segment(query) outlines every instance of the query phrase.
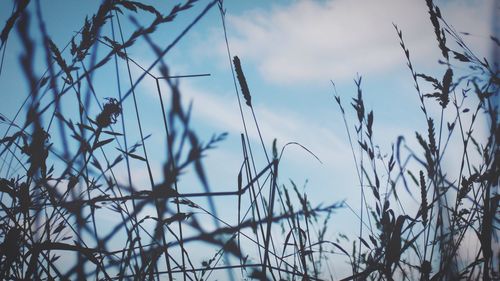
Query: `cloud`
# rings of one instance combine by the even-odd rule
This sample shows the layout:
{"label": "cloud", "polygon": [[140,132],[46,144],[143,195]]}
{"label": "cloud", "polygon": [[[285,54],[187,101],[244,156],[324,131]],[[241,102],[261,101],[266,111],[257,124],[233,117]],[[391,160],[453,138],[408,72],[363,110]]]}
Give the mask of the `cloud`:
{"label": "cloud", "polygon": [[[269,146],[275,137],[281,146],[288,142],[299,142],[320,155],[324,153],[331,153],[336,150],[345,151],[347,147],[344,141],[332,132],[331,128],[317,122],[314,116],[305,116],[299,115],[290,110],[277,105],[273,106],[262,104],[254,109],[265,144]],[[219,91],[188,80],[182,80],[179,84],[183,105],[187,106],[191,101],[193,105],[192,118],[194,124],[210,128],[227,132],[237,136],[244,131],[241,115],[235,94],[231,89]],[[250,140],[260,146],[260,139],[254,124],[253,118],[249,109],[243,102],[243,111]],[[156,83],[151,79],[145,79],[140,85],[147,95],[149,102],[158,102]],[[160,132],[159,126],[152,124],[151,130]],[[186,67],[174,65],[173,70]],[[164,89],[164,95],[170,95]]]}
{"label": "cloud", "polygon": [[[225,141],[221,146],[211,152],[205,161],[210,177],[210,183],[218,188],[226,188],[231,187],[238,170],[231,168],[241,166],[241,151],[238,146],[240,133],[245,132],[235,94],[231,87],[220,89],[211,84],[224,83],[217,75],[209,80],[193,80],[185,79],[179,80],[183,104],[186,108],[191,101],[193,103],[192,118],[191,124],[203,140],[207,140],[210,134],[217,132],[229,132],[233,146],[227,146],[229,140]],[[268,153],[271,153],[271,145],[274,138],[278,139],[278,149],[289,142],[297,142],[306,147],[321,159],[326,164],[322,166],[323,172],[334,170],[342,174],[350,172],[354,175],[354,167],[344,165],[346,161],[352,161],[350,150],[346,141],[345,134],[341,131],[339,136],[327,123],[320,123],[316,120],[314,115],[302,116],[290,109],[283,106],[267,104],[259,104],[255,111]],[[145,99],[139,99],[139,105],[143,113],[146,108],[150,107],[148,115],[156,115],[152,122],[144,121],[143,128],[145,134],[152,134],[147,143],[148,147],[159,147],[162,143],[164,133],[163,127],[158,125],[160,118],[158,105],[157,86],[153,79],[145,78],[136,90],[140,95],[144,95]],[[321,166],[307,151],[301,149],[297,146],[288,146],[285,151],[283,162],[293,169],[305,163]],[[257,168],[264,164],[265,160],[261,147],[260,139],[249,108],[243,102],[243,109],[245,116],[250,140],[258,161]],[[148,175],[146,168],[134,169],[134,182],[139,182],[147,187]],[[157,156],[166,153],[150,153],[150,161],[154,161],[152,167],[161,167],[165,158]],[[175,75],[182,69],[190,69],[186,64],[169,64]],[[170,95],[168,88],[162,80],[161,84],[162,94],[168,99]],[[156,181],[162,178],[161,168],[152,172]],[[140,70],[132,67],[132,76],[136,77],[141,74]],[[216,169],[220,165],[207,165],[218,161],[224,164],[224,169]],[[147,65],[147,59],[139,57],[135,59],[143,65]],[[315,176],[303,171],[298,177],[306,177]],[[169,101],[165,101],[166,108],[170,106]],[[126,183],[125,174],[120,178]],[[234,177],[227,180],[229,174]],[[136,126],[135,122],[129,126]]]}
{"label": "cloud", "polygon": [[[272,139],[277,138],[279,148],[290,142],[297,142],[304,146],[320,158],[325,164],[325,169],[341,170],[340,174],[345,174],[349,171],[354,174],[353,166],[346,167],[346,161],[352,161],[351,152],[343,131],[338,135],[328,123],[318,122],[314,115],[303,116],[281,106],[262,104],[255,108],[255,112],[268,154],[271,152]],[[239,136],[244,130],[240,112],[234,92],[227,90],[218,91],[187,80],[181,80],[180,87],[184,106],[193,103],[192,120],[193,124],[197,126],[196,130],[202,129],[208,133],[219,131],[229,132],[231,136],[239,140]],[[285,151],[284,158],[285,162],[301,163],[305,161],[316,164],[316,160],[305,151],[295,146],[290,146]],[[259,136],[254,124],[253,118],[247,106],[243,103],[243,111],[250,140],[254,149],[261,150],[261,144]],[[145,79],[141,86],[151,101],[156,101],[156,83]],[[229,149],[224,156],[239,165],[241,151]],[[150,130],[160,130],[154,125]],[[265,160],[264,155],[260,154],[261,160]]]}
{"label": "cloud", "polygon": [[[299,116],[290,111],[285,109],[275,108],[271,109],[264,104],[255,109],[261,132],[264,138],[264,142],[269,149],[274,137],[278,140],[279,145],[283,145],[289,142],[295,141],[300,143],[308,148],[323,159],[339,159],[340,156],[344,161],[350,158],[350,154],[346,153],[338,153],[348,151],[347,145],[343,140],[333,133],[331,128],[318,124],[313,120],[308,120],[308,116]],[[182,82],[181,89],[183,96],[186,100],[193,100],[194,114],[196,118],[196,114],[200,120],[208,121],[211,125],[238,135],[243,131],[243,127],[240,114],[233,94],[231,95],[219,95],[206,90],[202,90],[191,84]],[[254,128],[253,121],[245,105],[243,104],[250,140],[260,145],[260,141],[257,130]],[[298,157],[304,158],[304,151],[299,151]]]}
{"label": "cloud", "polygon": [[[363,1],[339,0],[335,1],[298,1],[288,6],[275,6],[269,10],[257,9],[238,15],[228,15],[228,29],[235,34],[229,38],[233,52],[253,61],[263,77],[269,81],[285,83],[326,81],[330,79],[339,80],[355,77],[357,72],[368,73],[385,73],[397,65],[402,65],[403,55],[392,23],[396,23],[403,31],[405,39],[415,61],[425,58],[424,61],[435,63],[439,57],[439,52],[432,27],[428,18],[427,8],[424,1],[398,0]],[[479,1],[472,3],[461,1],[450,1],[441,5],[442,15],[459,31],[468,31],[476,34],[479,44],[475,44],[480,52],[487,50],[490,43],[488,39],[491,27],[491,14],[492,1]]]}

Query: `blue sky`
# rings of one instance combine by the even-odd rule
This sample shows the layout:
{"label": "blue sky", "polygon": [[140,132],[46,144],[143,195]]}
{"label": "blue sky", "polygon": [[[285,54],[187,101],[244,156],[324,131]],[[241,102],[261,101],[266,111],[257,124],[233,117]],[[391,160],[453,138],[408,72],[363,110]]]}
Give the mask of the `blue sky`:
{"label": "blue sky", "polygon": [[[273,138],[277,139],[279,148],[288,142],[296,141],[308,148],[322,160],[322,165],[303,150],[292,146],[288,148],[280,167],[280,184],[288,184],[290,179],[301,185],[308,179],[307,192],[312,204],[329,203],[345,199],[356,211],[359,207],[359,191],[354,164],[340,114],[333,98],[333,80],[348,112],[350,100],[356,93],[353,79],[361,74],[366,107],[375,111],[375,139],[384,154],[390,153],[390,145],[402,134],[412,143],[415,130],[425,128],[425,121],[418,107],[418,98],[392,23],[397,24],[402,31],[417,71],[441,76],[445,69],[437,64],[439,53],[424,1],[400,0],[360,1],[337,0],[331,1],[225,1],[228,38],[232,55],[239,55],[249,85],[256,115],[269,152]],[[215,6],[164,59],[173,75],[211,73],[210,77],[180,79],[180,87],[185,104],[193,102],[193,125],[202,138],[207,140],[214,133],[229,132],[228,139],[208,153],[204,162],[212,189],[218,191],[235,189],[238,170],[242,161],[240,134],[243,130],[225,46],[219,10]],[[464,38],[478,55],[488,57],[490,53],[489,36],[492,32],[493,1],[459,1],[436,1],[444,17],[456,30],[474,33]],[[83,23],[84,17],[96,11],[100,1],[50,1],[41,5],[49,34],[60,50]],[[153,134],[146,143],[153,165],[153,174],[157,182],[161,181],[162,164],[166,156],[161,116],[154,80],[145,78],[137,90],[145,134]],[[0,112],[9,118],[13,117],[28,92],[19,67],[20,42],[13,32],[8,42],[3,70],[0,77],[2,93]],[[173,23],[161,26],[152,38],[163,48],[209,3],[201,0],[193,9],[180,15]],[[97,96],[104,102],[104,98],[117,95],[114,69],[110,67],[98,71],[94,81]],[[129,56],[144,66],[149,66],[156,57],[144,41],[140,40],[128,52]],[[349,223],[357,219],[346,209],[335,215],[332,233],[353,231],[358,225]],[[179,183],[180,188],[187,191],[201,191],[201,186],[188,170]],[[255,128],[251,127],[249,131],[259,167],[266,165]],[[133,163],[134,182],[139,186],[148,184],[147,173],[142,163]],[[218,200],[220,215],[229,221],[236,221],[230,202]],[[12,8],[12,0],[0,5],[0,22],[5,22]],[[68,97],[63,102],[63,110],[69,114],[75,109],[74,98]],[[128,133],[138,135],[135,120],[125,120]],[[43,56],[38,52],[35,66],[40,74],[44,71]],[[123,63],[120,67],[123,89],[128,89],[125,73],[126,69]],[[123,16],[125,34],[130,34],[132,24]],[[124,103],[124,112],[132,114],[132,104],[130,99]],[[169,10],[163,1],[155,1],[156,6]],[[40,39],[35,25],[31,31],[36,39]],[[141,71],[132,67],[132,76],[137,77]],[[95,101],[89,111],[99,113]],[[53,141],[57,142],[58,131],[54,128]],[[109,25],[102,31],[109,36],[111,30]],[[247,120],[251,118],[248,108],[244,107]],[[3,133],[6,125],[0,126]]]}

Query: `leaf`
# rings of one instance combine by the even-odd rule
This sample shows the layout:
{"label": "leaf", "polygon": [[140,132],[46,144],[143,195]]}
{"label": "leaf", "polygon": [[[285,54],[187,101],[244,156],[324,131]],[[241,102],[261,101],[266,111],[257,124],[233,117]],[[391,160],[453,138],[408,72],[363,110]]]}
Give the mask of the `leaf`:
{"label": "leaf", "polygon": [[152,134],[148,134],[147,136],[142,139],[143,142],[149,138],[150,138]]}
{"label": "leaf", "polygon": [[94,150],[107,144],[113,141],[115,139],[111,138],[109,139],[108,139],[101,141],[98,142],[94,145],[93,150]]}
{"label": "leaf", "polygon": [[123,134],[121,133],[109,131],[102,131],[102,133],[108,134],[114,136],[123,136]]}
{"label": "leaf", "polygon": [[93,166],[97,168],[97,169],[102,171],[102,167],[97,159],[94,158],[91,163]]}
{"label": "leaf", "polygon": [[42,78],[41,79],[39,84],[39,88],[41,88],[49,81],[49,77],[47,76]]}
{"label": "leaf", "polygon": [[121,154],[119,154],[109,167],[110,168],[114,167],[116,165],[123,160],[123,155]]}
{"label": "leaf", "polygon": [[463,54],[453,51],[452,51],[454,55],[454,58],[460,61],[465,62],[470,62],[469,58],[468,58]]}
{"label": "leaf", "polygon": [[145,158],[135,154],[129,153],[128,156],[132,157],[132,158],[146,162],[147,160]]}
{"label": "leaf", "polygon": [[146,162],[147,161],[144,157],[134,154],[130,152],[127,152],[118,148],[117,148],[119,151],[123,153],[132,158]]}
{"label": "leaf", "polygon": [[71,135],[71,137],[80,142],[81,146],[81,149],[84,151],[88,151],[90,147],[90,146],[85,139],[81,136],[75,133],[76,134]]}
{"label": "leaf", "polygon": [[59,255],[54,255],[51,259],[51,263],[53,263],[58,260],[61,256]]}
{"label": "leaf", "polygon": [[361,237],[359,237],[360,240],[363,244],[365,246],[370,249],[371,249],[371,248],[367,242]]}
{"label": "leaf", "polygon": [[358,141],[358,143],[363,150],[367,152],[368,152],[368,143],[367,145],[366,141],[362,143],[360,142],[362,141]]}
{"label": "leaf", "polygon": [[497,37],[491,36],[490,35],[490,39],[496,43],[498,47],[499,45],[500,47],[500,41]]}
{"label": "leaf", "polygon": [[58,227],[53,231],[53,234],[56,234],[62,231],[65,227],[65,226],[64,222],[60,222],[62,223],[59,223]]}
{"label": "leaf", "polygon": [[371,235],[369,235],[369,238],[372,243],[376,248],[377,246],[377,242],[375,238]]}
{"label": "leaf", "polygon": [[95,129],[89,126],[84,124],[78,123],[77,125],[81,130],[86,129],[92,132],[95,132]]}
{"label": "leaf", "polygon": [[338,244],[334,242],[330,242],[332,241],[329,242],[341,251],[347,256],[349,256],[348,252],[345,250]]}
{"label": "leaf", "polygon": [[455,122],[451,123],[448,122],[447,125],[449,131],[453,130],[454,126],[455,126]]}

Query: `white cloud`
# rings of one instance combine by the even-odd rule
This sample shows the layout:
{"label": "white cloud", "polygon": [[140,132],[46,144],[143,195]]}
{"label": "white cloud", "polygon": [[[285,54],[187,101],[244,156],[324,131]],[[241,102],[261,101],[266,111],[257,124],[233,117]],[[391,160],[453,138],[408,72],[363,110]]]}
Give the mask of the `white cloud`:
{"label": "white cloud", "polygon": [[[264,105],[262,105],[255,109],[261,132],[264,138],[264,142],[268,148],[274,138],[278,139],[279,145],[283,145],[288,142],[296,141],[307,147],[322,159],[338,159],[346,160],[350,158],[350,154],[346,153],[338,153],[348,151],[347,144],[340,138],[333,133],[331,128],[316,124],[306,116],[298,116],[288,110],[273,108],[272,110]],[[184,98],[194,101],[194,114],[199,116],[202,120],[209,120],[210,124],[214,126],[236,134],[243,132],[243,127],[240,114],[235,100],[234,95],[218,95],[209,91],[199,89],[188,83],[182,83],[181,88]],[[247,122],[247,126],[251,140],[257,143],[261,143],[250,114],[245,116]],[[301,151],[299,157],[304,158],[304,151]],[[247,111],[245,104],[244,111]],[[334,158],[331,155],[335,154]]]}
{"label": "white cloud", "polygon": [[[286,7],[276,6],[269,10],[256,9],[239,15],[228,15],[228,30],[236,34],[229,39],[233,52],[253,61],[264,78],[274,82],[320,81],[337,80],[355,77],[357,72],[368,73],[384,73],[397,65],[404,65],[402,52],[392,22],[396,23],[403,30],[406,43],[411,50],[412,58],[416,61],[423,58],[428,62],[435,63],[439,57],[439,52],[432,27],[428,18],[427,8],[424,1],[400,0],[358,1],[344,0],[335,1],[298,1]],[[441,4],[441,12],[458,31],[468,31],[476,34],[479,43],[474,45],[478,51],[486,51],[489,43],[489,37],[493,4],[489,1],[478,1],[470,3],[459,0]]]}
{"label": "white cloud", "polygon": [[[343,140],[343,135],[339,137],[333,133],[330,127],[317,123],[313,116],[300,116],[287,109],[280,107],[271,107],[263,104],[254,109],[265,144],[269,146],[275,137],[281,146],[288,142],[299,142],[317,154],[326,157],[336,151],[346,151],[347,145]],[[213,128],[228,132],[237,136],[244,131],[238,104],[234,92],[219,92],[201,87],[187,80],[182,80],[179,85],[184,106],[193,101],[193,110],[192,114],[193,122],[203,122]],[[251,114],[244,102],[242,104],[250,140],[260,145],[260,139]],[[151,79],[144,79],[141,86],[152,100],[157,101],[157,90],[155,82]],[[168,91],[164,90],[163,94],[169,96]],[[152,129],[158,128],[154,125]],[[336,153],[337,160],[339,155]],[[350,153],[345,156],[349,157]]]}

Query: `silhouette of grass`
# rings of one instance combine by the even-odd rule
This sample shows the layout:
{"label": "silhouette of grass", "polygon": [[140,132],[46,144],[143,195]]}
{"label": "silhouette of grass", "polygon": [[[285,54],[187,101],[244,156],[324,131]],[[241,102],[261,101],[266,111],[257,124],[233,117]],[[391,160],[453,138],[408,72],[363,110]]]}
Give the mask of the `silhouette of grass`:
{"label": "silhouette of grass", "polygon": [[[287,143],[279,150],[275,140],[268,152],[257,120],[250,92],[252,82],[245,78],[240,58],[231,54],[227,33],[223,1],[215,0],[203,5],[192,0],[173,6],[165,16],[162,9],[139,2],[105,0],[91,17],[85,18],[81,29],[60,49],[47,34],[39,2],[17,1],[0,35],[4,55],[10,33],[17,32],[23,48],[20,64],[30,92],[13,119],[0,114],[0,122],[8,126],[1,140],[0,193],[0,280],[78,279],[115,280],[213,280],[215,271],[226,271],[230,281],[251,278],[261,280],[334,280],[330,256],[341,255],[352,269],[352,273],[341,280],[493,280],[500,278],[498,264],[500,253],[498,248],[499,210],[498,180],[500,176],[498,102],[498,65],[479,58],[466,46],[461,37],[442,17],[438,7],[430,0],[426,0],[431,22],[443,60],[444,72],[440,78],[417,72],[400,29],[394,26],[416,89],[427,127],[425,132],[414,132],[419,147],[410,148],[401,136],[386,158],[375,141],[375,113],[365,107],[361,77],[355,78],[356,96],[351,102],[353,118],[345,107],[332,82],[354,160],[360,187],[359,235],[335,241],[327,240],[335,210],[350,206],[345,202],[314,206],[295,183],[283,184],[277,174],[286,146],[296,145],[321,162],[309,149],[296,142]],[[241,137],[242,159],[234,190],[212,191],[201,159],[227,137],[226,133],[215,134],[208,140],[201,140],[191,123],[192,107],[183,105],[178,79],[209,74],[171,76],[164,57],[216,4],[219,11],[243,127]],[[137,86],[143,79],[153,79],[156,87],[161,113],[167,152],[161,181],[154,178],[150,156],[156,148],[147,145],[143,117],[149,112],[140,107]],[[196,4],[204,8],[163,50],[151,37],[160,25],[171,23],[180,14],[191,9]],[[114,65],[117,95],[98,99],[93,85],[95,77],[107,65]],[[157,57],[149,67],[143,67],[127,51],[139,40],[144,40]],[[231,198],[236,207],[237,224],[221,219],[215,197]],[[193,169],[203,192],[187,192],[177,181],[187,169]],[[132,176],[134,165],[143,164],[150,186],[139,188]],[[47,70],[40,76],[33,66],[37,47],[43,50]],[[76,112],[64,112],[60,100],[68,93],[75,94]],[[406,192],[418,202],[418,212],[410,213],[398,192]],[[447,172],[442,160],[450,154],[461,162],[459,171]],[[248,128],[256,127],[262,151],[251,146]],[[120,20],[128,15],[135,28],[126,39]],[[44,44],[38,44],[33,38],[33,22],[37,22]],[[463,150],[459,155],[448,146],[452,138],[459,139]],[[204,260],[199,262],[198,245],[215,249],[215,254],[202,253]],[[487,136],[479,135],[480,118],[486,120],[489,128]],[[153,20],[143,27],[136,18],[137,13]],[[135,120],[138,135],[124,125],[126,120]],[[103,228],[102,218],[111,214],[115,222]],[[254,158],[259,153],[266,157],[266,164],[260,167]],[[459,258],[460,250],[476,254],[469,260]],[[428,106],[439,105],[440,114],[433,116]],[[474,108],[465,108],[465,101],[473,99],[478,105]],[[244,117],[244,110],[249,110],[253,118],[252,125]],[[444,111],[455,115],[445,126]],[[120,77],[119,65],[126,66],[126,78]],[[126,184],[118,181],[118,173],[126,173]],[[429,84],[434,92],[426,93],[420,85]],[[138,67],[141,73],[135,78],[130,66]],[[213,228],[209,228],[205,217],[213,219]],[[122,89],[122,79],[128,80],[128,89]],[[454,40],[459,49],[455,50],[447,39]],[[131,97],[133,108],[123,106]],[[240,91],[248,107],[241,106]],[[207,209],[197,200],[207,200]],[[99,108],[98,112],[91,111],[91,105]],[[110,25],[111,35],[104,32]],[[157,67],[159,76],[151,72]]]}

